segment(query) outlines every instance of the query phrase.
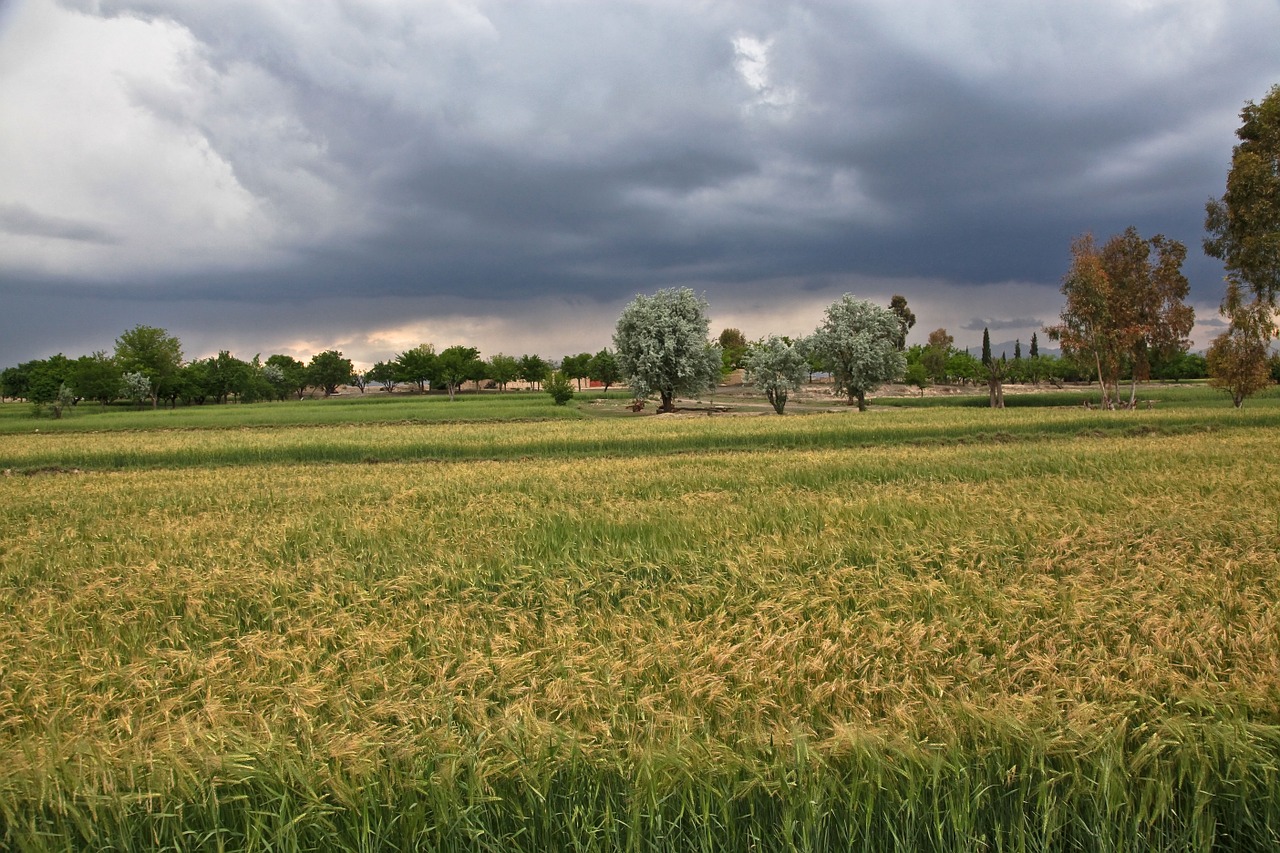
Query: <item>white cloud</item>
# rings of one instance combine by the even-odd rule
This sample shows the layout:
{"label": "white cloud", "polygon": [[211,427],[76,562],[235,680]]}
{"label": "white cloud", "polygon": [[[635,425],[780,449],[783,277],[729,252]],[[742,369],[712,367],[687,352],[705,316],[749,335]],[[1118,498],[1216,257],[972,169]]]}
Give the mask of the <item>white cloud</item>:
{"label": "white cloud", "polygon": [[742,79],[754,92],[754,96],[747,108],[750,113],[763,108],[770,110],[774,115],[783,116],[789,115],[790,109],[797,101],[797,94],[794,89],[774,83],[770,62],[770,54],[773,44],[771,39],[760,39],[747,35],[738,35],[732,39],[735,55],[735,68]]}
{"label": "white cloud", "polygon": [[240,183],[232,166],[197,128],[148,108],[148,92],[163,91],[171,101],[199,98],[183,75],[197,49],[188,32],[172,24],[124,18],[103,20],[58,8],[45,0],[32,0],[16,9],[0,57],[0,162],[7,163],[0,203],[49,221],[72,221],[116,239],[99,241],[9,231],[0,244],[0,266],[12,270],[95,278],[145,271],[234,266],[261,261],[274,225],[262,203]]}

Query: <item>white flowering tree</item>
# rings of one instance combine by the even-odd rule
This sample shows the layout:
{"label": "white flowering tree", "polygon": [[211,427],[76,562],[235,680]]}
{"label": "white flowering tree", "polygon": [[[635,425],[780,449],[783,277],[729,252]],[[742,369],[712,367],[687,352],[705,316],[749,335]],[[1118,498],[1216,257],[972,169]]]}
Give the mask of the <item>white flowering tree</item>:
{"label": "white flowering tree", "polygon": [[687,288],[662,289],[651,296],[639,295],[625,307],[618,321],[613,339],[618,366],[637,399],[657,392],[661,400],[659,411],[673,412],[675,396],[702,393],[719,382],[721,361],[720,348],[709,342],[709,322],[706,315],[707,301]]}
{"label": "white flowering tree", "polygon": [[275,399],[282,400],[291,388],[291,384],[284,369],[279,364],[267,362],[262,368],[262,378],[271,386]]}
{"label": "white flowering tree", "polygon": [[771,336],[766,340],[755,343],[748,347],[743,357],[746,381],[762,390],[778,415],[783,413],[789,394],[802,386],[809,376],[807,341],[803,340],[790,343],[776,336]]}
{"label": "white flowering tree", "polygon": [[132,401],[139,406],[142,400],[151,398],[153,389],[151,381],[146,375],[140,372],[125,372],[121,379],[121,395]]}
{"label": "white flowering tree", "polygon": [[824,321],[817,329],[811,339],[812,347],[832,373],[835,391],[846,394],[850,405],[856,403],[860,412],[866,409],[866,394],[902,376],[906,368],[905,356],[896,345],[903,328],[899,317],[890,310],[847,294],[827,308]]}

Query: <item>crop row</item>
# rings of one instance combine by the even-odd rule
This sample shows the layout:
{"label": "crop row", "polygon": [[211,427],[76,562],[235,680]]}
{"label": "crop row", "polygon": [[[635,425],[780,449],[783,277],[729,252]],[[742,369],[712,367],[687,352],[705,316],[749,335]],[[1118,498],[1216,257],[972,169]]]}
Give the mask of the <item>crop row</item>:
{"label": "crop row", "polygon": [[1280,407],[1258,406],[1243,410],[1196,407],[1107,415],[1076,408],[1029,409],[1007,412],[984,409],[894,409],[861,416],[848,412],[798,417],[692,417],[629,419],[554,420],[515,424],[498,422],[456,423],[366,423],[324,428],[297,425],[244,427],[230,430],[153,430],[142,432],[74,432],[0,435],[0,470],[174,468],[232,465],[379,462],[415,460],[455,461],[548,458],[592,458],[762,449],[785,450],[942,443],[1023,441],[1065,437],[1159,433],[1172,434],[1280,424]]}

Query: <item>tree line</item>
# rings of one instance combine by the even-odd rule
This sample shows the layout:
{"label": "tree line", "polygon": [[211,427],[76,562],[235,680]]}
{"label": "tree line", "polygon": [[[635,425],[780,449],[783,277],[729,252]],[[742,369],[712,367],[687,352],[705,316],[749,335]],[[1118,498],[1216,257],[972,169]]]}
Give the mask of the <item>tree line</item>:
{"label": "tree line", "polygon": [[[956,347],[952,335],[943,327],[930,332],[927,343],[906,346],[907,334],[917,321],[904,296],[894,295],[886,308],[847,294],[826,309],[822,321],[811,335],[796,338],[774,335],[749,343],[738,329],[724,329],[715,343],[707,340],[706,300],[683,287],[636,298],[624,311],[614,338],[625,379],[639,397],[658,395],[660,411],[671,411],[675,395],[695,395],[710,389],[724,372],[742,367],[746,382],[759,388],[779,414],[783,413],[789,396],[820,373],[828,375],[834,390],[865,411],[867,396],[887,383],[900,381],[923,390],[934,384],[988,384],[992,407],[1003,407],[1004,383],[1062,383],[1090,381],[1092,366],[1083,356],[1106,344],[1123,340],[1116,330],[1097,326],[1097,335],[1085,334],[1064,343],[1072,352],[1056,355],[1040,352],[1038,334],[1033,332],[1025,355],[1020,340],[1014,342],[1013,355],[992,353],[989,329],[984,329],[981,356]],[[1154,323],[1148,333],[1122,338],[1129,350],[1109,355],[1111,388],[1123,377],[1135,380],[1204,378],[1207,368],[1206,357],[1188,352],[1191,310],[1178,299],[1170,300],[1167,323]],[[1142,360],[1126,358],[1128,352],[1141,354]],[[1056,326],[1045,330],[1056,336]]]}
{"label": "tree line", "polygon": [[29,400],[38,410],[60,417],[66,407],[87,399],[103,406],[121,400],[152,407],[236,402],[247,403],[302,398],[313,390],[329,397],[342,385],[356,386],[362,393],[372,384],[389,392],[404,384],[421,390],[442,389],[452,398],[466,381],[487,382],[504,391],[509,383],[519,379],[537,389],[560,373],[567,382],[597,381],[607,390],[622,379],[617,362],[611,350],[567,356],[558,365],[535,354],[516,357],[499,353],[484,361],[475,347],[454,345],[437,353],[431,344],[422,344],[362,372],[340,350],[323,350],[306,363],[283,353],[243,360],[225,350],[212,357],[185,361],[180,339],[161,328],[139,325],[119,335],[113,352],[100,351],[74,359],[60,354],[0,370],[0,393],[6,398]]}
{"label": "tree line", "polygon": [[[60,354],[0,371],[0,389],[6,397],[24,398],[56,417],[79,400],[174,406],[303,398],[311,390],[330,397],[342,385],[393,391],[399,386],[446,391],[451,400],[467,381],[504,391],[516,379],[549,392],[558,404],[566,403],[585,380],[597,381],[605,389],[625,383],[637,399],[657,395],[660,411],[672,411],[678,395],[697,395],[716,386],[731,370],[743,369],[745,381],[759,388],[780,415],[790,395],[819,374],[828,375],[835,391],[863,411],[869,394],[889,382],[902,381],[923,390],[933,384],[988,384],[992,406],[1002,406],[1004,383],[1081,382],[1091,378],[1091,355],[1107,406],[1118,401],[1118,380],[1198,378],[1206,375],[1208,359],[1186,351],[1192,313],[1181,301],[1187,286],[1179,271],[1181,244],[1159,238],[1143,242],[1131,228],[1098,253],[1087,239],[1076,244],[1077,259],[1062,288],[1069,298],[1061,323],[1045,330],[1063,344],[1063,356],[1040,353],[1038,335],[1033,332],[1025,355],[1018,339],[1012,353],[993,354],[986,328],[980,357],[958,348],[944,327],[930,332],[926,344],[905,345],[916,319],[904,296],[894,295],[886,308],[847,294],[826,309],[823,320],[811,335],[798,338],[772,335],[749,343],[739,329],[727,328],[711,341],[706,299],[684,287],[638,296],[622,311],[613,336],[614,348],[564,357],[558,364],[531,353],[517,357],[498,353],[483,361],[477,348],[457,344],[438,352],[426,342],[360,372],[339,350],[324,350],[305,363],[283,353],[245,361],[224,350],[216,356],[184,362],[181,341],[163,329],[138,325],[119,336],[113,353],[98,352],[72,360]],[[1154,245],[1174,257],[1137,276],[1144,249]],[[1114,283],[1105,300],[1084,288],[1104,280]],[[1109,305],[1107,317],[1085,314],[1082,306]],[[1132,319],[1145,311],[1153,319],[1143,332]],[[1116,267],[1129,270],[1129,278],[1103,274]],[[1078,269],[1093,270],[1098,263],[1101,274],[1087,276]],[[1162,290],[1152,279],[1170,278]]]}

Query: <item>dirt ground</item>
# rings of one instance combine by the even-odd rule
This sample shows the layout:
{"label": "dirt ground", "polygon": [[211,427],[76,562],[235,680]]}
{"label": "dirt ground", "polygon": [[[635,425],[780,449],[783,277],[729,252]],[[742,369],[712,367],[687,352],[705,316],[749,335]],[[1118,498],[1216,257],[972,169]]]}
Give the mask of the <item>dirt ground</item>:
{"label": "dirt ground", "polygon": [[[733,416],[752,416],[772,413],[772,408],[765,397],[753,386],[743,384],[740,377],[731,375],[727,383],[704,395],[678,398],[676,402],[677,411],[664,417],[682,417],[704,416],[710,412]],[[789,396],[785,411],[792,413],[848,411],[849,407],[845,396],[833,394],[830,381],[818,381],[806,385]],[[900,383],[885,385],[867,398],[873,406],[876,399],[914,397],[987,396],[986,384],[932,386],[923,390]],[[630,401],[617,399],[591,399],[592,389],[584,389],[577,401],[588,406],[594,413],[604,415],[651,415],[656,413],[657,401],[650,399],[639,413],[630,412]],[[1038,385],[1004,384],[1005,396],[1050,392],[1058,389],[1047,383]],[[391,392],[397,396],[420,394],[415,387],[402,385]],[[336,396],[360,396],[360,390],[352,386],[341,386]],[[382,396],[387,393],[380,386],[370,385],[365,394]],[[476,393],[469,388],[462,393]],[[615,386],[614,390],[626,390]]]}
{"label": "dirt ground", "polygon": [[[766,398],[753,386],[737,383],[718,386],[715,391],[698,397],[676,398],[677,411],[663,416],[670,417],[685,417],[704,416],[713,410],[716,415],[743,416],[770,414],[773,410]],[[813,382],[789,396],[786,408],[787,413],[848,411],[849,407],[845,396],[833,394],[830,382]],[[873,405],[876,399],[901,397],[988,396],[986,384],[960,386],[935,386],[921,390],[904,384],[889,384],[868,397],[868,402]],[[1041,393],[1056,390],[1052,385],[1026,385],[1006,384],[1003,391],[1007,395]],[[614,409],[630,414],[627,401],[599,400],[588,402],[593,408]],[[657,405],[656,401],[650,400],[640,414],[654,414]]]}
{"label": "dirt ground", "polygon": [[[666,416],[704,416],[714,409],[715,414],[736,415],[755,415],[772,413],[772,407],[756,388],[738,383],[718,386],[714,393],[695,398],[677,398],[677,411]],[[987,397],[988,389],[985,383],[933,386],[922,390],[899,382],[882,387],[866,398],[873,409],[876,399],[895,398],[929,398],[962,396]],[[786,408],[788,413],[849,411],[846,397],[834,394],[830,381],[810,383],[789,396]],[[1048,383],[1034,384],[1005,383],[1002,389],[1006,397],[1027,394],[1041,394],[1064,390]],[[1065,390],[1078,390],[1084,396],[1094,389],[1094,385],[1070,383],[1065,386]],[[642,413],[652,413],[656,407],[656,401],[650,400]],[[601,404],[615,404],[619,401],[600,401]],[[625,410],[626,402],[620,405]]]}

